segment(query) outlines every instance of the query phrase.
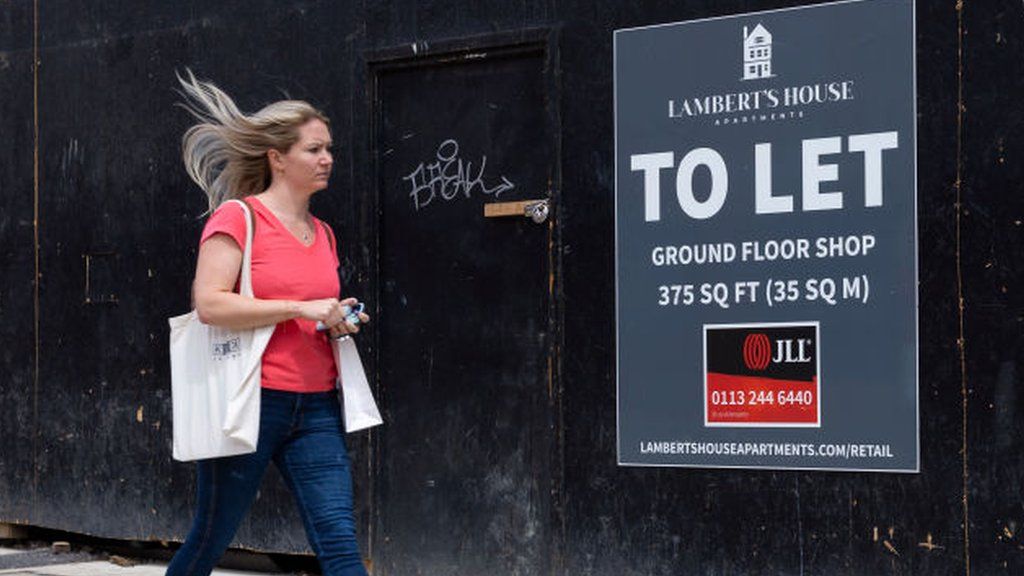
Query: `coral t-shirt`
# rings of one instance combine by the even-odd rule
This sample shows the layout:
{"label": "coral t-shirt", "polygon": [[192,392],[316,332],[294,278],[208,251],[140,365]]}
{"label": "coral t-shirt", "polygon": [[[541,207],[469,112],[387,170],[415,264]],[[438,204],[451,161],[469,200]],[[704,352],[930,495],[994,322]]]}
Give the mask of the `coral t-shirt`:
{"label": "coral t-shirt", "polygon": [[[279,299],[300,301],[340,297],[340,283],[337,271],[339,264],[333,241],[320,221],[314,218],[315,239],[309,247],[305,246],[254,196],[246,199],[253,212],[256,223],[251,262],[253,294],[258,299]],[[326,333],[316,332],[316,321],[298,318],[278,323],[262,358],[262,387],[293,392],[320,392],[333,390],[337,372],[330,342]],[[216,234],[227,234],[244,250],[246,238],[245,213],[236,202],[225,202],[211,215],[204,227],[200,244]]]}

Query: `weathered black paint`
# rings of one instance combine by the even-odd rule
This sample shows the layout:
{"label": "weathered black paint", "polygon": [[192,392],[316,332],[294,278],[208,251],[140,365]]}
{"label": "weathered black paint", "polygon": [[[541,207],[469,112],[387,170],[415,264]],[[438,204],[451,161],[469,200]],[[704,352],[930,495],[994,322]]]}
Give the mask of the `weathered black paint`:
{"label": "weathered black paint", "polygon": [[1024,20],[1021,5],[1009,2],[992,4],[985,12],[965,10],[963,82],[965,101],[961,162],[961,268],[966,313],[964,317],[964,340],[966,349],[967,445],[969,519],[972,566],[979,573],[1008,574],[1024,573],[1024,557],[1021,552],[1024,509],[1021,496],[1024,482],[1021,454],[1024,449],[1024,400],[1020,388],[1024,366],[1024,268],[1024,129],[1024,109],[1017,100],[1024,89]]}
{"label": "weathered black paint", "polygon": [[[188,526],[192,467],[171,462],[165,318],[184,310],[204,204],[179,165],[177,141],[190,120],[173,106],[174,70],[187,66],[217,81],[250,110],[283,94],[310,99],[327,110],[340,148],[331,190],[315,201],[315,210],[338,229],[347,283],[359,294],[373,293],[375,251],[370,112],[368,62],[384,48],[427,55],[442,41],[540,28],[555,31],[561,174],[554,253],[560,289],[555,312],[559,409],[555,451],[562,456],[554,505],[554,572],[574,575],[763,574],[1016,574],[1024,570],[1020,392],[1022,305],[1022,94],[1024,6],[1012,0],[920,0],[917,6],[922,473],[914,475],[637,469],[616,467],[613,332],[611,31],[617,28],[797,5],[796,1],[710,0],[687,2],[381,2],[111,2],[84,4],[35,0],[0,0],[0,322],[2,373],[0,380],[0,519],[123,538],[181,539]],[[286,492],[273,472],[250,519],[239,534],[239,545],[281,551],[304,549],[304,537]],[[120,277],[114,302],[87,303],[83,256],[104,252]],[[353,436],[363,534],[371,539],[373,446],[373,433]],[[34,179],[35,126],[39,126],[39,176]],[[38,183],[40,219],[33,228],[33,193]],[[364,353],[372,370],[377,350],[371,344]],[[33,99],[34,75],[38,74],[38,106]]]}
{"label": "weathered black paint", "polygon": [[26,521],[30,519],[35,494],[33,478],[34,444],[36,428],[34,370],[34,313],[33,162],[32,6],[23,2],[0,10],[0,158],[0,241],[0,371],[0,405],[5,407],[0,413],[0,507],[4,519]]}

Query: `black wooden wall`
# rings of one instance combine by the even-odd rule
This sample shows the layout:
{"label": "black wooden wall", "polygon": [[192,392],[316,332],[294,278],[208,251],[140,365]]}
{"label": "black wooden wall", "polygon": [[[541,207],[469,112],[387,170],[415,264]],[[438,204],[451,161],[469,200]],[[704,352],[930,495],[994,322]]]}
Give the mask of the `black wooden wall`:
{"label": "black wooden wall", "polygon": [[[526,29],[552,29],[556,35],[561,120],[560,245],[561,492],[556,544],[558,573],[575,575],[1024,574],[1024,441],[1024,396],[1021,392],[1024,268],[1024,5],[1015,0],[917,0],[922,472],[915,475],[617,468],[615,461],[612,31],[617,28],[805,4],[781,0],[617,1],[517,1],[266,2],[0,0],[0,519],[129,539],[180,539],[188,527],[193,469],[170,460],[170,407],[165,318],[185,310],[204,200],[182,171],[177,146],[189,119],[175,107],[174,72],[187,66],[216,81],[250,110],[284,95],[308,99],[327,110],[339,148],[331,191],[313,207],[339,231],[345,280],[358,289],[370,280],[372,218],[364,192],[370,188],[367,55],[384,49]],[[282,483],[273,476],[238,538],[241,546],[284,551],[305,550],[304,537]],[[353,436],[358,486],[369,488],[367,435]],[[372,515],[363,502],[360,512],[364,528]]]}

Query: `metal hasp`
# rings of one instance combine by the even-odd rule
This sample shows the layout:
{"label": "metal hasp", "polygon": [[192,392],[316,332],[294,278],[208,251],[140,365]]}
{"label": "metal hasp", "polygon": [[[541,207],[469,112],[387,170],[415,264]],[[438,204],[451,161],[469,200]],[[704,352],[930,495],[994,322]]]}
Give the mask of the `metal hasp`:
{"label": "metal hasp", "polygon": [[550,214],[549,199],[538,199],[536,200],[528,200],[508,202],[490,203],[484,205],[484,217],[493,217],[522,216],[532,219],[536,224],[544,223]]}

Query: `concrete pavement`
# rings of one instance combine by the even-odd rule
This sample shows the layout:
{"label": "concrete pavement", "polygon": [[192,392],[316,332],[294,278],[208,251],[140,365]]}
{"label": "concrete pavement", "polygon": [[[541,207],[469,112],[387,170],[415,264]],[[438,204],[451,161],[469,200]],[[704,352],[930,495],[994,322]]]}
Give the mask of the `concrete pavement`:
{"label": "concrete pavement", "polygon": [[[0,576],[163,576],[166,569],[166,563],[142,561],[130,566],[122,566],[107,560],[102,560],[96,555],[79,552],[73,552],[56,554],[47,549],[22,549],[0,548]],[[223,569],[213,570],[213,576],[268,576],[266,572],[252,572]]]}

